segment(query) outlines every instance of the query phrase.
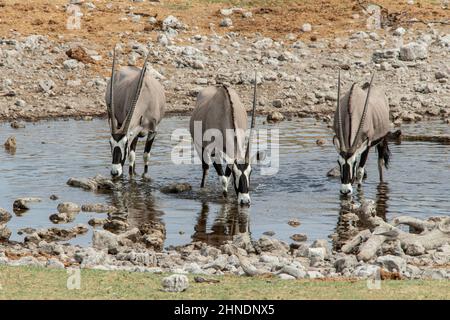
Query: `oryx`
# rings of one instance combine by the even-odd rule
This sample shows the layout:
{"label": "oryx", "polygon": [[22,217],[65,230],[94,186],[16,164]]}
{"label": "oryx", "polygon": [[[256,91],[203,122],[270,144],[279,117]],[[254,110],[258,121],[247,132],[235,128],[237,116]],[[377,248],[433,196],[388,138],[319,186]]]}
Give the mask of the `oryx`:
{"label": "oryx", "polygon": [[[250,205],[249,188],[250,184],[251,166],[250,152],[252,132],[255,125],[256,91],[256,80],[255,78],[252,116],[250,133],[247,146],[245,144],[247,125],[247,113],[235,90],[224,85],[217,87],[207,87],[198,94],[196,107],[190,119],[190,132],[197,151],[202,161],[203,174],[201,184],[202,189],[205,185],[210,159],[219,176],[219,180],[225,196],[227,192],[229,180],[233,174],[235,192],[238,198],[238,203],[244,205]],[[209,141],[214,137],[214,144]]]}
{"label": "oryx", "polygon": [[338,93],[337,106],[334,118],[334,128],[335,134],[333,141],[337,151],[339,153],[338,162],[340,168],[341,182],[341,194],[352,194],[352,184],[356,181],[360,185],[364,176],[364,167],[371,147],[377,146],[378,156],[378,168],[380,181],[383,181],[382,165],[388,168],[390,157],[390,152],[388,146],[387,135],[390,129],[389,110],[389,105],[384,90],[379,87],[372,85],[374,77],[373,74],[370,83],[366,83],[361,87],[354,83],[346,94],[342,98],[340,95],[340,71],[338,77]]}
{"label": "oryx", "polygon": [[116,54],[114,48],[111,80],[108,83],[106,94],[106,103],[108,110],[109,121],[111,130],[111,137],[110,142],[112,157],[112,162],[111,175],[115,177],[123,175],[122,173],[127,154],[129,159],[129,169],[130,175],[135,174],[135,152],[138,139],[147,136],[144,153],[144,176],[147,175],[150,156],[150,151],[157,132],[157,126],[164,115],[165,111],[165,95],[163,87],[150,74],[146,72],[148,56],[145,61],[142,69],[130,66],[124,67],[115,72]]}

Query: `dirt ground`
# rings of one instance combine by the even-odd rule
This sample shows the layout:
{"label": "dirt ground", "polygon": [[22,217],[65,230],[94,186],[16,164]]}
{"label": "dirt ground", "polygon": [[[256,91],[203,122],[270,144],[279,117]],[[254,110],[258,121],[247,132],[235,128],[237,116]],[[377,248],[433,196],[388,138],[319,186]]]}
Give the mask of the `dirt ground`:
{"label": "dirt ground", "polygon": [[[252,91],[248,77],[258,67],[262,75],[258,113],[267,114],[275,110],[287,115],[310,116],[330,116],[334,108],[336,66],[349,71],[347,80],[358,81],[369,76],[365,73],[375,66],[381,75],[379,82],[387,85],[393,121],[418,121],[430,116],[447,118],[448,75],[446,46],[441,45],[431,50],[427,59],[409,63],[395,62],[387,67],[372,63],[374,51],[401,46],[391,42],[399,39],[392,35],[398,26],[406,29],[403,41],[410,42],[425,34],[433,39],[433,47],[448,31],[450,10],[445,7],[445,0],[399,1],[377,0],[373,2],[381,7],[381,28],[369,37],[366,9],[370,2],[359,0],[306,0],[302,1],[286,0],[238,1],[206,0],[170,0],[133,2],[129,0],[73,0],[82,16],[80,29],[71,30],[66,27],[72,13],[67,11],[70,0],[34,1],[0,0],[0,72],[3,77],[0,82],[0,121],[51,119],[57,117],[76,117],[105,116],[104,94],[107,80],[111,71],[111,50],[116,43],[122,46],[120,65],[142,65],[144,51],[150,51],[150,62],[157,72],[163,74],[162,81],[166,91],[168,113],[186,114],[194,108],[196,92],[204,86],[228,83],[237,88],[245,105],[250,105]],[[75,59],[86,63],[73,68],[63,65],[70,56],[67,50],[78,46],[94,52],[99,59],[94,61],[88,56]],[[172,14],[186,26],[178,29],[174,37],[166,30],[162,30],[162,21]],[[232,27],[219,27],[224,17],[232,18]],[[273,40],[268,47],[256,48],[255,43],[259,41]],[[243,8],[225,16],[220,10],[232,8]],[[301,26],[308,22],[312,27],[311,32],[301,32]],[[50,89],[42,89],[42,81],[51,81]],[[168,44],[161,41],[161,36],[170,38]],[[428,81],[435,81],[430,87],[422,88]],[[126,58],[135,57],[132,64]],[[155,16],[156,23],[149,20]]]}
{"label": "dirt ground", "polygon": [[[287,33],[299,33],[300,26],[304,23],[310,23],[315,27],[312,33],[300,33],[297,38],[306,42],[316,38],[332,38],[352,31],[365,28],[366,18],[361,15],[361,8],[367,5],[366,1],[344,0],[307,0],[301,1],[289,0],[233,1],[211,0],[162,0],[158,2],[131,2],[127,0],[115,0],[111,9],[106,6],[112,1],[98,0],[93,2],[98,9],[89,12],[83,11],[82,25],[80,30],[67,30],[66,25],[68,17],[65,7],[69,0],[55,0],[51,1],[39,0],[28,1],[8,0],[0,0],[0,37],[18,33],[23,36],[37,34],[45,35],[51,39],[59,41],[85,41],[98,44],[98,52],[105,52],[120,40],[122,33],[142,32],[135,40],[140,41],[157,36],[150,24],[136,24],[129,20],[118,23],[120,17],[130,12],[147,17],[163,18],[169,15],[174,15],[190,27],[189,34],[211,34],[211,23],[216,34],[224,34],[231,29],[222,29],[217,26],[221,20],[220,9],[233,6],[245,8],[253,13],[253,19],[246,19],[235,14],[231,31],[250,36],[256,33],[275,39],[284,39]],[[415,19],[425,22],[449,20],[450,12],[442,8],[439,0],[415,1],[415,5],[408,5],[406,1],[378,0],[373,2],[382,7],[382,22],[393,27],[399,24],[409,24],[411,28],[423,29],[427,26],[421,22],[406,22]],[[360,19],[353,18],[355,14],[360,15]],[[103,60],[104,65],[110,62]]]}

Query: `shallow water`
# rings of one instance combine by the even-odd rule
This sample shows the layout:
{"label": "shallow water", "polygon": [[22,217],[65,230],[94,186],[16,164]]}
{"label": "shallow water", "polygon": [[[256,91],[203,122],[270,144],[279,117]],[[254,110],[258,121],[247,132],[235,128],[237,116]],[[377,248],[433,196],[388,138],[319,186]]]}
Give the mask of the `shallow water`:
{"label": "shallow water", "polygon": [[[331,141],[331,131],[324,123],[311,119],[297,119],[273,125],[263,124],[263,118],[258,118],[258,128],[279,129],[280,138],[279,159],[280,164],[278,174],[271,176],[261,175],[261,167],[254,167],[251,185],[252,206],[248,209],[237,209],[231,185],[229,200],[223,198],[217,186],[217,175],[212,167],[210,171],[207,190],[200,191],[199,186],[202,172],[200,164],[176,165],[170,161],[172,148],[177,142],[171,142],[171,134],[174,129],[188,127],[188,117],[169,117],[162,121],[151,155],[150,173],[151,181],[143,181],[139,176],[130,181],[127,174],[120,182],[120,190],[113,193],[94,193],[67,186],[66,181],[71,177],[91,177],[97,174],[108,176],[110,168],[109,130],[106,120],[82,121],[55,121],[30,124],[24,129],[14,130],[7,124],[0,125],[0,141],[5,141],[8,136],[16,135],[18,148],[14,156],[0,149],[0,206],[12,212],[12,202],[19,197],[41,197],[43,202],[31,204],[31,209],[20,216],[14,216],[8,225],[13,232],[12,240],[21,240],[18,230],[25,227],[41,228],[56,226],[48,219],[60,201],[71,201],[79,204],[92,203],[106,203],[128,208],[130,223],[135,225],[151,219],[159,219],[165,223],[167,233],[166,246],[188,243],[194,239],[217,244],[236,233],[250,231],[253,238],[259,238],[265,231],[274,231],[277,238],[290,242],[289,237],[296,232],[308,235],[308,241],[325,238],[334,232],[338,224],[340,207],[339,180],[326,178],[326,172],[335,166],[337,157]],[[401,215],[409,215],[421,218],[450,214],[450,146],[424,142],[404,142],[399,145],[391,144],[392,158],[391,169],[384,173],[387,183],[379,185],[375,150],[370,153],[367,167],[368,177],[363,186],[363,193],[366,198],[377,200],[379,213],[389,219]],[[450,134],[450,126],[437,121],[402,126],[404,133]],[[162,194],[158,189],[173,182],[189,182],[193,187],[193,191],[183,196]],[[103,213],[80,213],[74,222],[57,226],[66,227],[86,222],[93,217],[106,217]],[[143,171],[142,158],[143,140],[137,147],[137,174]],[[90,243],[92,233],[70,240],[74,244],[86,245]],[[295,229],[286,223],[291,219],[301,220],[301,225]],[[316,146],[316,140],[322,138],[326,139],[325,146]],[[53,201],[48,198],[53,194],[59,195],[59,200]]]}

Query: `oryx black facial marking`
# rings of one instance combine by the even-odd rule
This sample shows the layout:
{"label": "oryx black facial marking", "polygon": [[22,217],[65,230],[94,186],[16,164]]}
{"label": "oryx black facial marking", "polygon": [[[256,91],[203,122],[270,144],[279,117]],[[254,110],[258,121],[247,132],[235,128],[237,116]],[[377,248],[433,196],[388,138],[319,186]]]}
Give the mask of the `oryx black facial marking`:
{"label": "oryx black facial marking", "polygon": [[238,202],[241,204],[245,204],[249,205],[250,203],[249,189],[251,172],[252,170],[251,165],[247,163],[242,164],[235,162],[233,166],[232,172],[234,181],[234,185],[235,191],[238,197]]}
{"label": "oryx black facial marking", "polygon": [[121,176],[123,171],[123,167],[125,162],[128,150],[128,145],[127,136],[119,134],[115,134],[111,136],[110,142],[112,157],[112,161],[111,176]]}

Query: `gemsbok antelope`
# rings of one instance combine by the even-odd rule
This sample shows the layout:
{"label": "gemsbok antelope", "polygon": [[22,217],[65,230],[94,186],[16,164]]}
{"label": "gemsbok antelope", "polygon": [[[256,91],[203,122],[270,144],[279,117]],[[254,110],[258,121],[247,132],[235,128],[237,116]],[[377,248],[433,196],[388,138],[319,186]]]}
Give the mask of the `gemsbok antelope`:
{"label": "gemsbok antelope", "polygon": [[334,118],[334,130],[335,134],[333,142],[339,155],[338,162],[340,169],[341,183],[341,188],[340,192],[343,194],[351,194],[353,190],[352,185],[356,180],[357,184],[361,185],[365,172],[364,167],[365,166],[370,148],[376,146],[378,153],[378,168],[380,181],[383,181],[383,164],[387,169],[389,165],[390,155],[387,137],[390,129],[389,110],[389,106],[386,95],[383,89],[372,85],[374,77],[373,74],[370,83],[366,83],[361,87],[354,83],[346,94],[342,98],[340,95],[340,71],[338,77],[338,93],[337,106]]}
{"label": "gemsbok antelope", "polygon": [[[242,205],[250,205],[251,200],[249,193],[252,160],[250,154],[252,131],[255,125],[256,91],[256,79],[255,77],[253,105],[250,134],[246,147],[245,142],[247,126],[247,113],[235,90],[224,85],[219,87],[207,87],[198,94],[196,107],[190,119],[190,132],[196,149],[202,161],[203,174],[201,184],[202,189],[205,185],[211,159],[217,172],[223,193],[227,194],[229,180],[233,174],[235,192],[238,199],[238,203]],[[214,148],[210,148],[213,144],[207,138],[214,137]],[[254,157],[259,158],[258,152]]]}
{"label": "gemsbok antelope", "polygon": [[127,155],[129,159],[129,170],[130,176],[135,175],[135,152],[138,139],[147,136],[144,152],[144,176],[147,175],[151,148],[157,132],[157,127],[165,113],[165,96],[164,89],[156,79],[146,72],[148,57],[146,58],[142,69],[129,66],[121,68],[116,74],[115,70],[116,58],[116,53],[114,48],[111,80],[108,83],[106,94],[106,103],[108,110],[109,121],[111,130],[111,137],[110,142],[112,157],[112,161],[111,176],[118,177],[122,175]]}

